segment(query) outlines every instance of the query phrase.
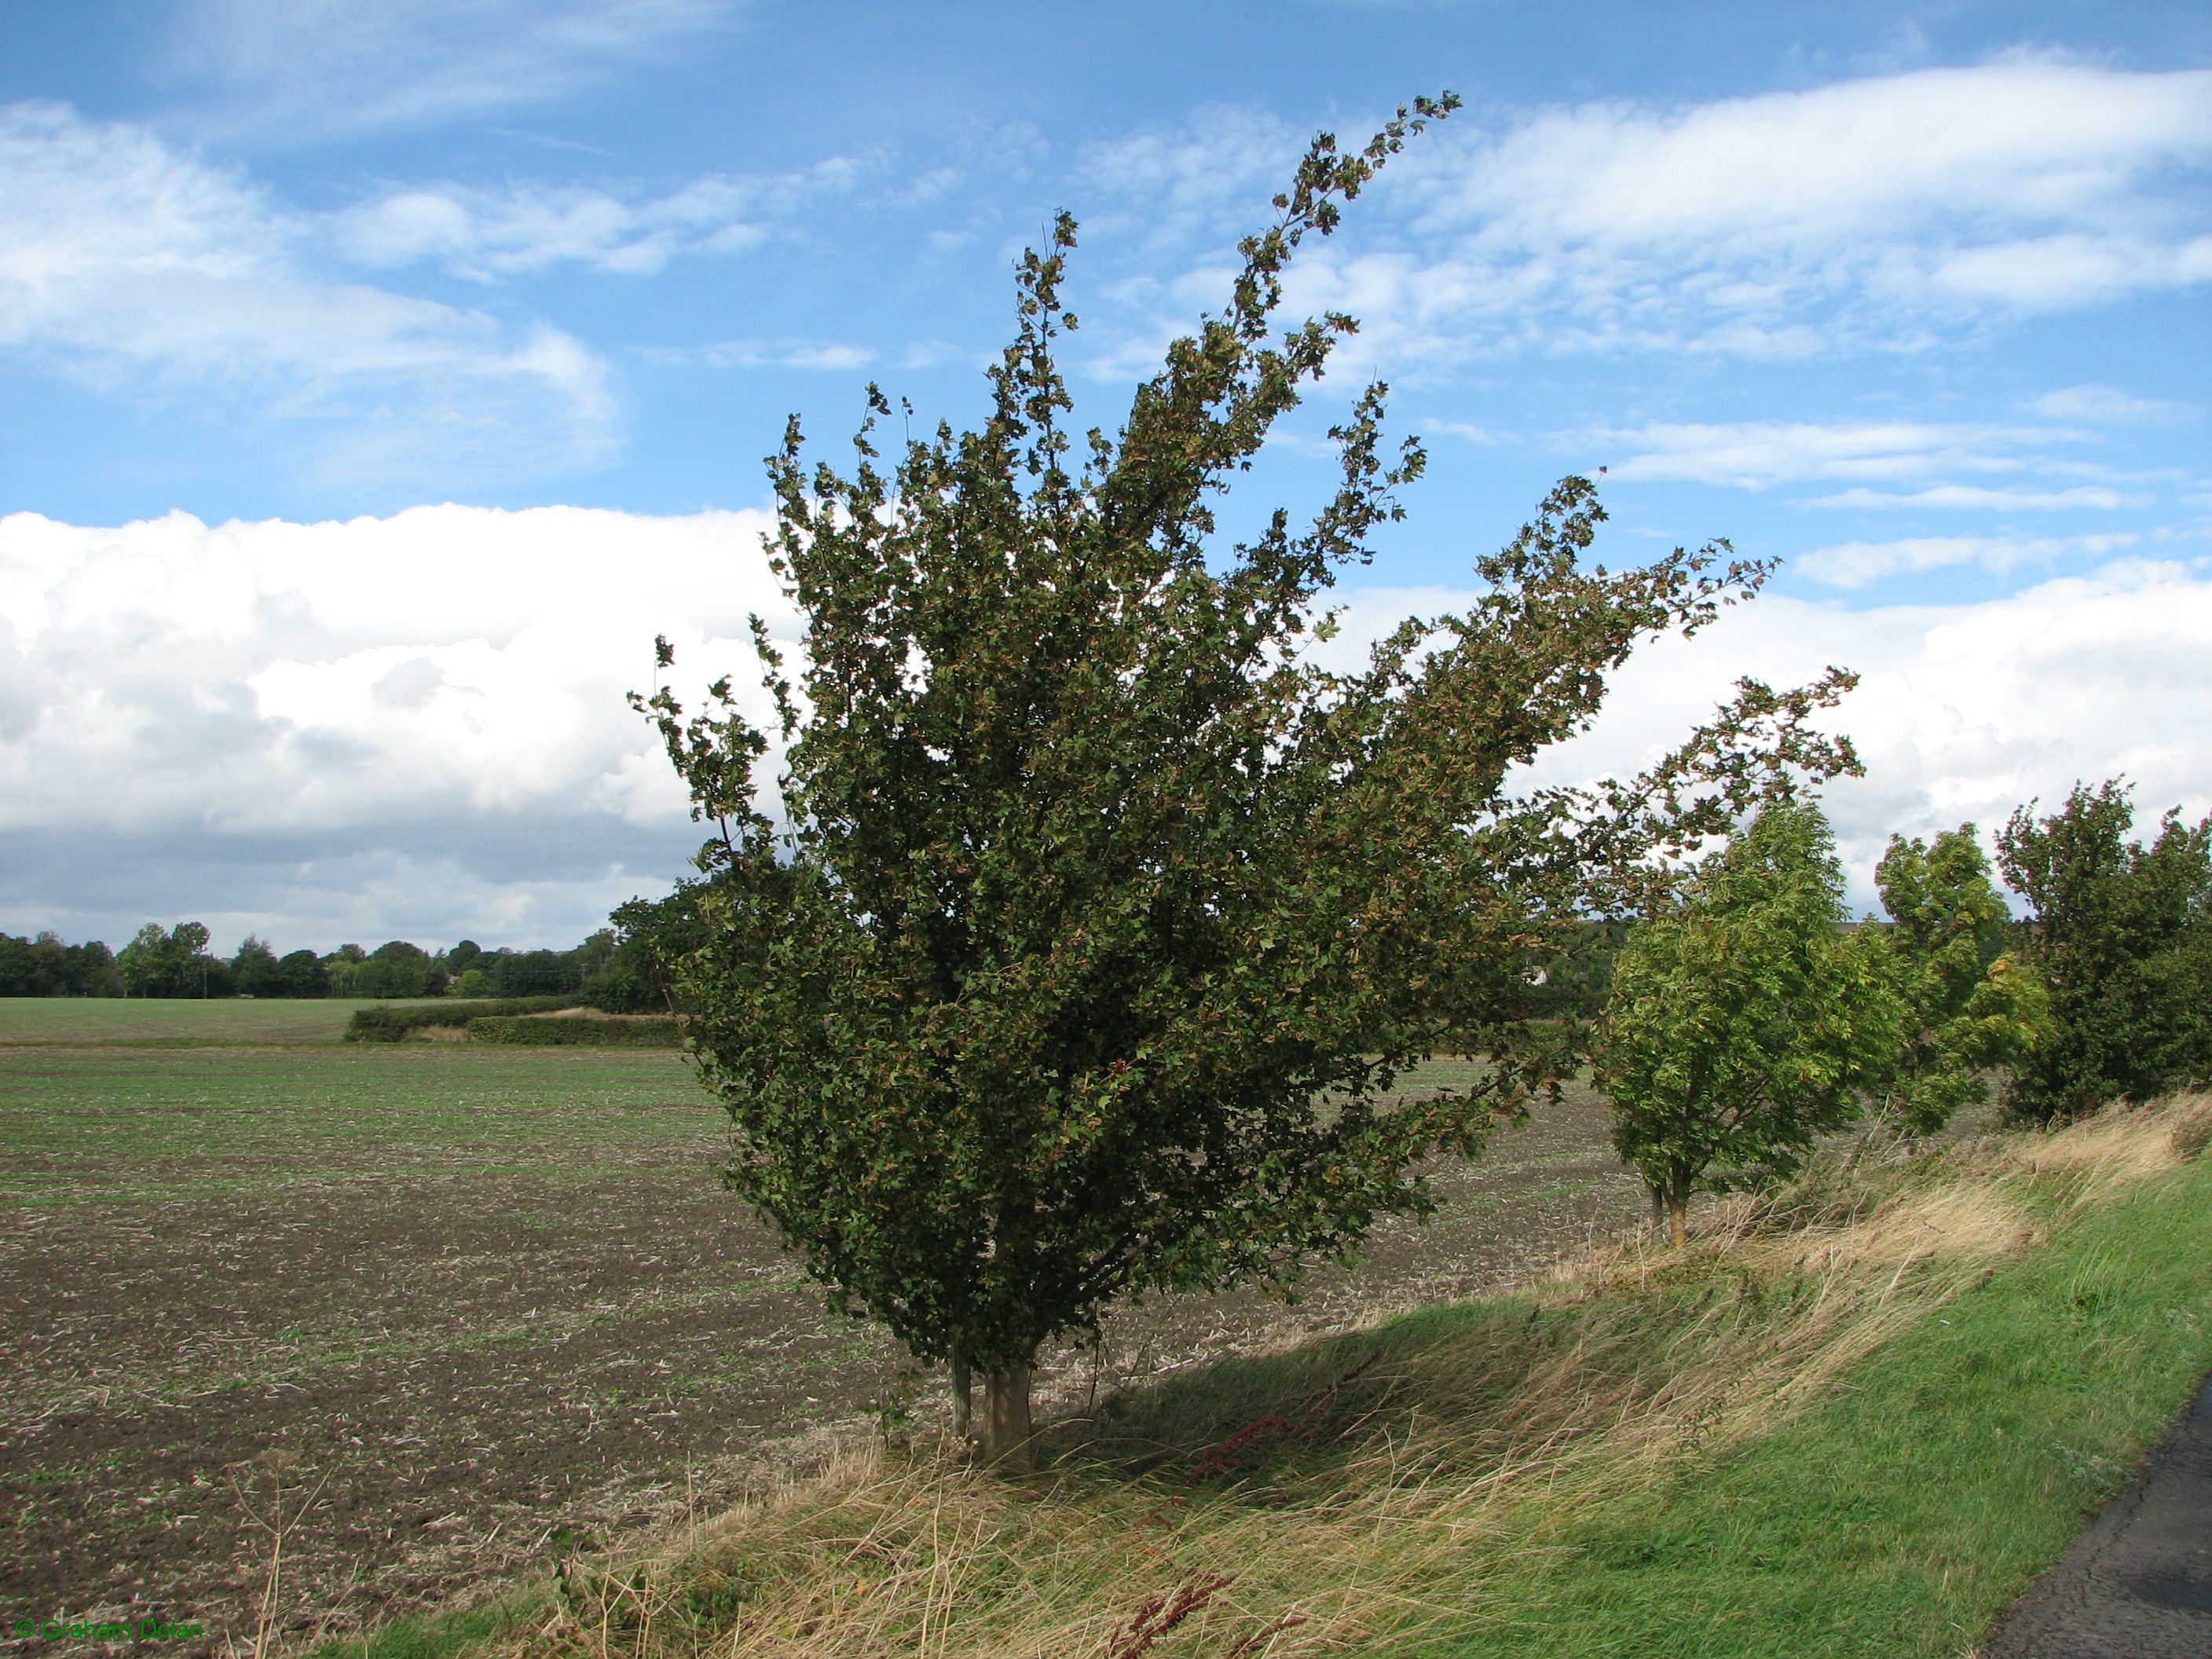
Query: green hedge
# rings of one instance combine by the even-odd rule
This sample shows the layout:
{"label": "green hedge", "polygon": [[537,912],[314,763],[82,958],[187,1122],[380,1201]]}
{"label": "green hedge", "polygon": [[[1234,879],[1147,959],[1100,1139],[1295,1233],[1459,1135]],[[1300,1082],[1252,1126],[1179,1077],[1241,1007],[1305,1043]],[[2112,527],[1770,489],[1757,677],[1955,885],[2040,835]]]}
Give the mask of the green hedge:
{"label": "green hedge", "polygon": [[668,1017],[592,1018],[585,1016],[522,1018],[491,1016],[470,1019],[465,1030],[471,1042],[531,1046],[581,1046],[677,1048],[683,1045],[680,1022]]}
{"label": "green hedge", "polygon": [[399,1008],[383,1006],[356,1010],[343,1035],[346,1041],[399,1042],[413,1032],[435,1027],[464,1027],[478,1017],[521,1015],[577,1006],[576,995],[541,995],[503,1000],[476,999],[452,1000]]}

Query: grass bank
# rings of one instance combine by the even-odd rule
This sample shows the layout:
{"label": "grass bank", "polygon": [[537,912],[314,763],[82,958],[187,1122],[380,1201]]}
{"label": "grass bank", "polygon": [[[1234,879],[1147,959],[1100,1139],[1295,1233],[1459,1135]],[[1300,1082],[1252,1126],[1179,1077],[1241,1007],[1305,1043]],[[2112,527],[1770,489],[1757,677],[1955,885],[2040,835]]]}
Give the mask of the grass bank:
{"label": "grass bank", "polygon": [[1054,1431],[1048,1475],[1012,1482],[964,1468],[927,1448],[853,1448],[817,1475],[726,1515],[687,1525],[653,1551],[561,1562],[552,1580],[449,1621],[410,1624],[332,1646],[332,1655],[855,1655],[1364,1653],[1577,1656],[1963,1655],[2157,1437],[2211,1361],[2212,1102],[2194,1098],[2043,1135],[1964,1143],[1909,1162],[1824,1164],[1780,1200],[1735,1206],[1685,1253],[1633,1245],[1593,1255],[1527,1291],[1422,1313],[1268,1360],[1217,1366]]}

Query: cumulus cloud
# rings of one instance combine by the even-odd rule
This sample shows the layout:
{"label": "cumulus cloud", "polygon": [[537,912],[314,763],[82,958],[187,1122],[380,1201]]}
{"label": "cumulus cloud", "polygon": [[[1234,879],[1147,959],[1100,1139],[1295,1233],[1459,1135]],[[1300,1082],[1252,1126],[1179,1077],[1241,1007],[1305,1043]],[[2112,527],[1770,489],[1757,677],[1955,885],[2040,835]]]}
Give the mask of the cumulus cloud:
{"label": "cumulus cloud", "polygon": [[297,416],[406,412],[414,442],[434,434],[440,452],[548,447],[577,462],[595,458],[611,441],[611,409],[602,362],[574,338],[545,325],[509,327],[484,314],[319,275],[306,255],[314,229],[238,172],[206,164],[136,125],[87,122],[63,105],[33,103],[0,106],[0,348],[29,352],[95,380],[220,388]]}
{"label": "cumulus cloud", "polygon": [[[652,636],[672,637],[687,702],[715,674],[732,672],[761,720],[744,617],[757,609],[787,642],[798,632],[757,545],[766,517],[748,510],[660,519],[557,507],[509,513],[447,505],[340,523],[205,524],[182,514],[112,528],[79,527],[22,513],[0,521],[0,927],[123,937],[149,916],[198,915],[227,938],[249,930],[328,948],[344,938],[572,942],[631,893],[664,890],[698,840],[682,789],[622,694],[652,684]],[[2212,702],[2212,580],[2172,563],[2126,562],[1978,604],[1848,611],[1771,595],[1729,612],[1698,638],[1642,651],[1618,677],[1608,711],[1592,734],[1546,758],[1538,775],[1563,782],[1634,772],[1709,714],[1740,674],[1796,684],[1838,662],[1865,678],[1832,722],[1859,741],[1869,776],[1834,786],[1830,799],[1862,904],[1887,837],[1976,821],[1987,832],[2031,796],[2055,801],[2076,781],[2130,775],[2146,809],[2211,807],[2212,738],[2197,712]],[[1352,653],[1405,617],[1462,607],[1466,593],[1353,589],[1338,652]],[[1942,562],[2044,556],[2034,544],[1991,550],[1899,543],[1852,556]]]}
{"label": "cumulus cloud", "polygon": [[[0,520],[0,838],[14,849],[3,900],[25,926],[25,907],[86,912],[115,881],[91,866],[122,856],[146,915],[222,905],[257,883],[307,916],[390,933],[520,921],[512,904],[471,924],[455,898],[520,884],[534,939],[580,936],[615,898],[667,886],[697,839],[683,790],[623,693],[653,684],[653,637],[671,636],[685,690],[750,664],[744,617],[756,610],[787,637],[793,625],[757,544],[766,516],[749,510],[659,519],[561,507],[513,512],[444,505],[343,523],[204,523],[181,513],[112,528],[78,527],[26,513]],[[370,927],[349,884],[378,870],[391,910]],[[398,883],[404,869],[429,883],[410,899]],[[230,910],[282,922],[269,902]],[[111,914],[99,926],[127,932],[137,921]]]}
{"label": "cumulus cloud", "polygon": [[1561,781],[1632,773],[1662,752],[1673,734],[1709,714],[1736,676],[1751,674],[1777,684],[1806,683],[1832,662],[1857,670],[1862,683],[1827,722],[1855,738],[1867,775],[1834,783],[1827,797],[1857,906],[1877,904],[1871,873],[1893,832],[1919,836],[1973,821],[1987,840],[2016,807],[2033,798],[2054,806],[2075,783],[2126,775],[2148,817],[2178,804],[2193,817],[2212,809],[2212,736],[2198,712],[2212,704],[2212,580],[2169,562],[2120,562],[2088,575],[2057,578],[1999,599],[1966,605],[1842,610],[1771,595],[1731,611],[1693,641],[1664,642],[1635,656],[1615,680],[1610,707],[1592,734],[1546,760],[1540,775]]}

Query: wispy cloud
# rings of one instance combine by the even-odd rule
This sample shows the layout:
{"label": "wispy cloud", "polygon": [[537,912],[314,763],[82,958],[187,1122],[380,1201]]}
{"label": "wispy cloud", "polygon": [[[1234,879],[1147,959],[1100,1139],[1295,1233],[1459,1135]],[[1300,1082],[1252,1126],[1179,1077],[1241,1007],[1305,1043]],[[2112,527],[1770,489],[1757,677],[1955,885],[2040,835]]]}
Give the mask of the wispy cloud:
{"label": "wispy cloud", "polygon": [[[1329,244],[1310,251],[1296,278],[1301,306],[1359,296],[1352,308],[1398,356],[1511,350],[1692,351],[1784,361],[1844,349],[1921,349],[1962,323],[2099,304],[2142,290],[2185,289],[2212,281],[2212,70],[2138,73],[2045,58],[2019,58],[1974,67],[1922,70],[1799,90],[1671,107],[1608,100],[1517,115],[1466,112],[1407,151],[1378,184],[1357,254]],[[1267,122],[1217,112],[1209,126],[1095,151],[1091,176],[1126,192],[1125,217],[1150,246],[1170,235],[1217,234],[1232,204],[1237,229],[1255,223],[1285,167],[1278,135]]]}
{"label": "wispy cloud", "polygon": [[166,67],[171,76],[195,90],[191,117],[207,131],[251,132],[263,143],[425,126],[554,100],[722,25],[737,9],[732,0],[380,0],[367,5],[350,0],[196,0],[178,18]]}
{"label": "wispy cloud", "polygon": [[2138,543],[2142,538],[2132,532],[2067,538],[1969,537],[1925,537],[1881,542],[1854,541],[1818,548],[1791,561],[1792,568],[1829,586],[1852,591],[1894,575],[1965,566],[2002,574],[2028,565],[2048,565],[2075,556],[2101,557]]}
{"label": "wispy cloud", "polygon": [[544,325],[507,325],[486,314],[337,278],[317,270],[310,254],[318,230],[238,171],[211,166],[133,125],[85,122],[63,105],[39,103],[0,106],[0,349],[34,354],[70,373],[142,393],[248,398],[266,411],[292,415],[404,414],[402,425],[450,457],[459,448],[489,453],[511,439],[588,461],[610,442],[612,410],[602,362],[577,340]]}
{"label": "wispy cloud", "polygon": [[2014,473],[2029,465],[2020,448],[2080,437],[2079,434],[2047,427],[2011,428],[1903,422],[1821,423],[1820,422],[1656,423],[1638,428],[1596,434],[1589,441],[1622,445],[1633,452],[1612,471],[1623,480],[1678,479],[1754,489],[1806,479],[1905,480],[1946,470]]}
{"label": "wispy cloud", "polygon": [[781,368],[805,370],[852,371],[886,363],[905,369],[934,367],[957,355],[952,348],[938,341],[919,341],[891,352],[848,343],[797,340],[757,340],[738,339],[708,343],[696,347],[655,349],[648,355],[653,361],[672,363],[690,362],[720,368]]}
{"label": "wispy cloud", "polygon": [[1912,492],[1883,492],[1861,488],[1811,499],[1808,506],[1881,510],[1926,507],[1968,510],[2012,511],[2113,510],[2133,503],[2133,498],[2102,486],[2082,486],[2060,490],[2009,489],[1946,483]]}
{"label": "wispy cloud", "polygon": [[2179,406],[2164,401],[2142,398],[2108,386],[2087,384],[2056,390],[2035,399],[2030,406],[2038,412],[2057,420],[2113,422],[2166,416],[2181,412]]}
{"label": "wispy cloud", "polygon": [[465,276],[483,279],[577,264],[612,273],[650,276],[681,253],[737,253],[759,246],[804,210],[851,194],[871,168],[867,161],[836,156],[794,173],[767,176],[708,175],[660,195],[525,181],[495,190],[449,184],[397,187],[337,216],[332,229],[346,255],[370,266],[388,268],[428,261]]}
{"label": "wispy cloud", "polygon": [[1129,238],[1140,246],[1155,248],[1200,239],[1213,243],[1251,231],[1271,196],[1281,187],[1311,135],[1272,113],[1243,107],[1216,106],[1178,124],[1155,126],[1083,150],[1074,169],[1079,195],[1115,205],[1085,214],[1085,222],[1097,235]]}
{"label": "wispy cloud", "polygon": [[1430,419],[1422,422],[1422,431],[1432,434],[1455,437],[1481,447],[1495,446],[1499,441],[1498,435],[1486,428],[1469,422],[1441,419]]}

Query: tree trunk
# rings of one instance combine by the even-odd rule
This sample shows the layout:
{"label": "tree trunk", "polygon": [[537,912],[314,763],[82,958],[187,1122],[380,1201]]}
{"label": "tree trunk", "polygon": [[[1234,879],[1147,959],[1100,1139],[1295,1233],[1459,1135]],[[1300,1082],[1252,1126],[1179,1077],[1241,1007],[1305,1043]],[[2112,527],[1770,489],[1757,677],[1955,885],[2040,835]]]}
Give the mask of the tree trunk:
{"label": "tree trunk", "polygon": [[1686,1184],[1673,1188],[1668,1193],[1667,1202],[1670,1243],[1678,1249],[1686,1244],[1686,1215],[1687,1188]]}
{"label": "tree trunk", "polygon": [[957,1342],[952,1346],[950,1358],[954,1435],[963,1442],[970,1437],[973,1428],[973,1398],[971,1369],[963,1347]]}
{"label": "tree trunk", "polygon": [[1030,1395],[1033,1367],[1026,1364],[1002,1370],[992,1369],[987,1372],[987,1401],[981,1454],[984,1462],[1024,1472],[1035,1466]]}
{"label": "tree trunk", "polygon": [[1650,1226],[1655,1234],[1666,1227],[1666,1204],[1664,1193],[1658,1182],[1646,1182],[1650,1212]]}

